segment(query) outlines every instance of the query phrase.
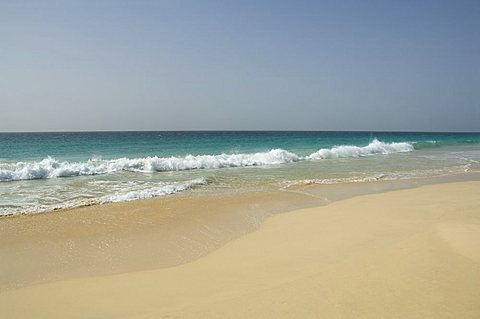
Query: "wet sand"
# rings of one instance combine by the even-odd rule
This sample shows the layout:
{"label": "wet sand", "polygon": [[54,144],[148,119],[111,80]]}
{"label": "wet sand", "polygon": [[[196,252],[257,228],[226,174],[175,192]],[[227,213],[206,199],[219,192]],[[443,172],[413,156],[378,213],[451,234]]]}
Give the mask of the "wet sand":
{"label": "wet sand", "polygon": [[188,195],[84,207],[33,215],[14,216],[0,219],[0,289],[8,289],[34,283],[40,283],[76,277],[111,274],[175,266],[197,259],[220,247],[230,241],[252,231],[260,226],[265,218],[275,213],[293,210],[299,207],[308,207],[326,204],[326,200],[303,193],[291,192],[258,192],[232,195]]}

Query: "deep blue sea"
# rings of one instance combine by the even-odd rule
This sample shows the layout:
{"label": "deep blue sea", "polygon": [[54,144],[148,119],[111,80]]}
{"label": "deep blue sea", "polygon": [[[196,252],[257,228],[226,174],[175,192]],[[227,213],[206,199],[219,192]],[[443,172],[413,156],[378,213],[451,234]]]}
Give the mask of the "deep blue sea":
{"label": "deep blue sea", "polygon": [[149,132],[70,132],[48,133],[0,133],[0,215],[37,212],[88,204],[98,204],[170,195],[181,192],[234,192],[282,188],[304,183],[327,184],[420,178],[480,172],[480,133],[419,133],[385,132],[217,131],[199,131]]}

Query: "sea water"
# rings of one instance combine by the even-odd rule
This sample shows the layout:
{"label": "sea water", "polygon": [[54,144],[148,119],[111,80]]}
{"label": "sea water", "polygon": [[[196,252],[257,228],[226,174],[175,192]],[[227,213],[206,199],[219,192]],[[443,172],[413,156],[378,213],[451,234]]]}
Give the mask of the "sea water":
{"label": "sea water", "polygon": [[24,213],[34,213],[69,207],[125,201],[163,196],[183,192],[209,192],[222,193],[252,191],[286,188],[292,185],[316,183],[321,184],[363,182],[403,179],[411,179],[476,173],[480,172],[480,133],[416,133],[394,132],[244,131],[186,131],[164,132],[73,132],[39,133],[0,133],[0,216]]}

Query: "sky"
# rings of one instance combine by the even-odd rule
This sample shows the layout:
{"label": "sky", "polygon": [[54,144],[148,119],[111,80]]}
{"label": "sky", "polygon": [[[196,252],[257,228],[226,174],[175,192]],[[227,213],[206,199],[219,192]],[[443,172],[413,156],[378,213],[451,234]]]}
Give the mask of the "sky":
{"label": "sky", "polygon": [[480,131],[480,1],[218,1],[0,1],[0,131],[153,130],[390,130],[413,131]]}

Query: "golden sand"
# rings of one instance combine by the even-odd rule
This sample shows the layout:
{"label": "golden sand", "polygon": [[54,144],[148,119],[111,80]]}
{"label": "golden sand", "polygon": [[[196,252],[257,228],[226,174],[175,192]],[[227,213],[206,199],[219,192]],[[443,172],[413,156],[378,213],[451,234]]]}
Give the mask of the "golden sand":
{"label": "golden sand", "polygon": [[[245,235],[196,260],[176,266],[145,271],[134,271],[115,275],[82,277],[0,290],[0,318],[480,318],[480,181],[423,186],[419,188],[357,197],[332,203],[326,206],[298,210],[268,218],[256,231]],[[19,250],[25,243],[17,243]]]}

